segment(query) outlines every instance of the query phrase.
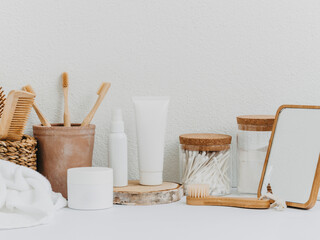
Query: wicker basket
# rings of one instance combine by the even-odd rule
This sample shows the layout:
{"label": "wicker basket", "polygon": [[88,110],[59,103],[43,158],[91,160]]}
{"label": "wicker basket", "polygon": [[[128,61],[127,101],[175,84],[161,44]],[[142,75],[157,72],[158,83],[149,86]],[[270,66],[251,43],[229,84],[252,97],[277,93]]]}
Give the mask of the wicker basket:
{"label": "wicker basket", "polygon": [[27,135],[24,135],[21,141],[0,141],[0,159],[6,160],[14,163],[20,165],[25,166],[32,169],[37,170],[37,159],[36,154],[37,148],[37,143],[36,139]]}

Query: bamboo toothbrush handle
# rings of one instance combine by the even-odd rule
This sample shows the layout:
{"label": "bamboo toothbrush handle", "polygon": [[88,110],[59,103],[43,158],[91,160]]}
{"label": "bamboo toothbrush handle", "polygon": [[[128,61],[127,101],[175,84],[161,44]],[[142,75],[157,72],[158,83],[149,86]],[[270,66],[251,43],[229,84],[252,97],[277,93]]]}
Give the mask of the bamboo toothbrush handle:
{"label": "bamboo toothbrush handle", "polygon": [[196,205],[217,206],[222,206],[237,207],[242,208],[261,209],[266,209],[270,207],[270,200],[261,200],[253,198],[247,198],[227,197],[217,197],[209,196],[211,197],[199,198],[187,197],[187,204],[190,205]]}
{"label": "bamboo toothbrush handle", "polygon": [[64,126],[67,127],[71,127],[70,117],[68,103],[68,87],[65,87],[64,90]]}
{"label": "bamboo toothbrush handle", "polygon": [[34,102],[33,107],[39,119],[43,126],[51,127],[51,124],[49,122],[40,111],[36,104]]}
{"label": "bamboo toothbrush handle", "polygon": [[[37,106],[35,102],[33,102],[32,106],[34,109],[39,119],[43,126],[51,127],[51,124],[49,122],[44,116],[41,112],[39,108]],[[31,85],[27,85],[22,88],[23,90],[32,94],[36,95]]]}
{"label": "bamboo toothbrush handle", "polygon": [[82,126],[88,126],[92,120],[97,110],[107,93],[111,85],[111,83],[105,82],[103,82],[100,87],[98,91],[97,92],[98,98],[94,106],[90,112],[83,121],[81,125]]}
{"label": "bamboo toothbrush handle", "polygon": [[104,96],[103,97],[99,96],[95,104],[90,112],[83,121],[81,125],[82,126],[88,126],[92,120],[96,112],[100,105],[103,100]]}

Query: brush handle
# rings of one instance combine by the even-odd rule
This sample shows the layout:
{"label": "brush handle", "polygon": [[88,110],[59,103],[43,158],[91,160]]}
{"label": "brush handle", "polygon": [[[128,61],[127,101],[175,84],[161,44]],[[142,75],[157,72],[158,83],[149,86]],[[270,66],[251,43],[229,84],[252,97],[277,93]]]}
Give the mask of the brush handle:
{"label": "brush handle", "polygon": [[102,96],[99,95],[99,96],[95,104],[90,112],[86,117],[81,124],[82,127],[87,126],[89,125],[93,118],[96,112],[99,107],[105,96],[106,95]]}
{"label": "brush handle", "polygon": [[69,112],[68,99],[68,87],[66,87],[62,90],[64,90],[64,126],[67,127],[71,127],[70,116]]}
{"label": "brush handle", "polygon": [[189,205],[195,205],[216,206],[222,206],[237,207],[241,208],[262,209],[266,209],[270,207],[270,200],[261,200],[253,198],[248,198],[228,197],[215,197],[211,196],[203,198],[193,198],[188,196],[187,198],[187,202],[185,202]]}
{"label": "brush handle", "polygon": [[33,105],[33,109],[34,109],[39,119],[43,126],[51,127],[51,124],[49,122],[44,116],[41,112],[35,102]]}

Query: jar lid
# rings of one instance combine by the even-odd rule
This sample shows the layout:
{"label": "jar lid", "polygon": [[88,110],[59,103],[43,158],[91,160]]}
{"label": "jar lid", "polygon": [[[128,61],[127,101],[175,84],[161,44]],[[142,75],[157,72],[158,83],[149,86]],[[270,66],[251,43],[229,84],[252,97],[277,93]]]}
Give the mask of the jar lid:
{"label": "jar lid", "polygon": [[238,116],[237,118],[238,128],[239,130],[250,131],[272,131],[273,125],[275,120],[275,116],[273,115],[244,115],[242,116]]}
{"label": "jar lid", "polygon": [[184,145],[183,148],[188,150],[197,151],[220,151],[229,149],[231,143],[232,137],[228,135],[221,134],[205,133],[195,133],[191,134],[184,134],[179,137],[180,139],[180,144]]}
{"label": "jar lid", "polygon": [[79,184],[85,185],[106,184],[113,184],[113,171],[111,168],[101,167],[79,167],[77,168],[71,168],[67,170],[68,179],[67,177],[68,184]]}
{"label": "jar lid", "polygon": [[275,120],[275,116],[273,115],[243,115],[237,117],[237,122],[238,124],[251,125],[259,125],[257,126],[266,125],[273,125],[273,124]]}

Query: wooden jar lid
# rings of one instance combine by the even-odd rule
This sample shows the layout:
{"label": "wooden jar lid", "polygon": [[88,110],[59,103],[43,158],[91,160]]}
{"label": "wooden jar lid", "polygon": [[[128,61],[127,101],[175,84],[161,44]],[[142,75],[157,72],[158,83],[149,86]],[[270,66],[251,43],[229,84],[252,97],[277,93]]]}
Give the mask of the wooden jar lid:
{"label": "wooden jar lid", "polygon": [[270,131],[272,130],[275,119],[275,116],[273,115],[244,115],[242,116],[238,116],[237,119],[238,127],[240,130],[253,131]]}
{"label": "wooden jar lid", "polygon": [[182,145],[183,149],[194,151],[220,151],[229,149],[231,143],[232,137],[228,135],[221,134],[205,133],[195,133],[193,134],[184,134],[179,137],[180,139],[180,144]]}

